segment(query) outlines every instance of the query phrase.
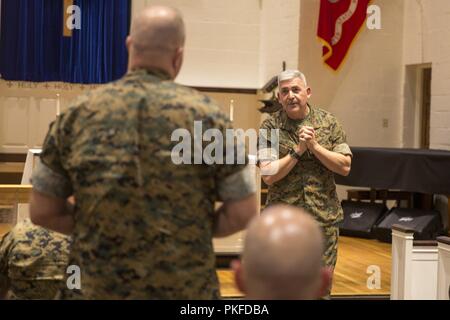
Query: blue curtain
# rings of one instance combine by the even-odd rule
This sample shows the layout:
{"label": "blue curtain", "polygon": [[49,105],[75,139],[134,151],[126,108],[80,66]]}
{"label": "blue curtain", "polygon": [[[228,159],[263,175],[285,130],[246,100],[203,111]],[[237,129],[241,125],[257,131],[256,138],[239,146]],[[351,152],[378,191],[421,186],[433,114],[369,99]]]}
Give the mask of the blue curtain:
{"label": "blue curtain", "polygon": [[63,0],[1,0],[0,73],[2,78],[8,80],[33,81],[37,82],[46,81],[61,81],[75,83],[103,83],[118,79],[126,73],[128,56],[125,45],[125,41],[129,31],[131,0],[75,0],[73,4],[79,6],[81,10],[81,30],[73,30],[71,37],[63,37]]}

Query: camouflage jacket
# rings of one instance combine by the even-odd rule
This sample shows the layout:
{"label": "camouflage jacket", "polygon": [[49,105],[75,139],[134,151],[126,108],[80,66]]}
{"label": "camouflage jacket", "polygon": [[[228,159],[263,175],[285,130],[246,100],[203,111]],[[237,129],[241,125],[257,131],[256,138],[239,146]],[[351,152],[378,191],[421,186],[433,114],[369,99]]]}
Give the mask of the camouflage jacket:
{"label": "camouflage jacket", "polygon": [[15,299],[54,299],[57,293],[64,285],[65,272],[68,262],[70,239],[69,237],[40,227],[33,224],[28,220],[24,220],[16,225],[10,232],[5,235],[0,242],[0,290],[9,286],[8,298]]}
{"label": "camouflage jacket", "polygon": [[[334,225],[343,219],[343,211],[337,196],[334,178],[334,174],[329,170],[310,152],[305,152],[298,163],[286,177],[270,186],[266,204],[285,203],[301,207],[306,209],[313,214],[322,226]],[[299,143],[298,132],[302,126],[310,126],[315,128],[317,142],[328,150],[347,155],[352,155],[349,147],[346,142],[345,133],[335,117],[327,111],[310,106],[310,112],[306,118],[300,121],[290,119],[283,110],[276,112],[262,123],[261,129],[266,129],[267,134],[261,131],[259,139],[258,156],[260,160],[276,160],[285,157],[291,148],[293,148]],[[270,133],[270,129],[279,129],[279,155],[277,153],[273,137]]]}
{"label": "camouflage jacket", "polygon": [[53,123],[45,140],[41,157],[42,163],[70,181],[70,188],[61,196],[66,197],[73,193],[76,199],[75,218],[70,264],[79,266],[81,273],[81,290],[63,292],[62,298],[104,299],[212,299],[220,296],[212,243],[214,204],[219,198],[217,185],[221,180],[243,169],[245,165],[174,164],[170,155],[180,139],[171,137],[176,129],[183,129],[185,134],[194,137],[194,121],[202,121],[203,131],[216,127],[224,134],[231,125],[227,117],[211,99],[195,90],[173,83],[163,72],[139,70],[129,73],[124,78],[93,91],[82,97]]}

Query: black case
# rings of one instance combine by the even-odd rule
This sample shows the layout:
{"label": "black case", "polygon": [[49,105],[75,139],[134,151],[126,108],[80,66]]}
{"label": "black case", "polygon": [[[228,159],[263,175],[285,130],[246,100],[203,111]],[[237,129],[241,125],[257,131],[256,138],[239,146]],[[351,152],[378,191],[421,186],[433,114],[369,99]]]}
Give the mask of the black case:
{"label": "black case", "polygon": [[388,215],[386,215],[374,229],[374,233],[377,239],[384,242],[392,242],[392,225],[398,224],[415,230],[414,235],[414,240],[433,240],[443,232],[443,227],[440,213],[434,210],[426,211],[428,210],[399,208],[392,208]]}
{"label": "black case", "polygon": [[359,202],[346,200],[343,200],[341,204],[344,212],[344,220],[339,225],[340,235],[365,238],[374,238],[373,232],[373,228],[388,210],[384,204],[376,203]]}

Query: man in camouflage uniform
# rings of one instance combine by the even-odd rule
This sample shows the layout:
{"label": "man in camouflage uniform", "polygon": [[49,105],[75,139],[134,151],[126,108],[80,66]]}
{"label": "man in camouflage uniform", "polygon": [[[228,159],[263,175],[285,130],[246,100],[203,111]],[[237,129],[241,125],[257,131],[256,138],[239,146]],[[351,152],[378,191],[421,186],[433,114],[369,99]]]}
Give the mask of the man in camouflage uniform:
{"label": "man in camouflage uniform", "polygon": [[65,285],[64,277],[68,261],[70,237],[40,227],[32,224],[28,219],[18,223],[9,233],[6,233],[0,241],[0,298],[5,297],[9,299],[53,299],[61,288]]}
{"label": "man in camouflage uniform", "polygon": [[[303,208],[312,214],[323,228],[325,237],[325,251],[322,259],[327,266],[335,268],[337,257],[338,229],[337,225],[343,218],[343,212],[337,196],[334,178],[334,173],[348,175],[350,171],[352,153],[346,142],[345,133],[335,117],[327,111],[310,106],[307,102],[311,95],[311,90],[307,85],[304,75],[296,70],[288,70],[281,73],[278,78],[279,88],[278,99],[283,108],[269,117],[261,126],[261,131],[259,141],[258,154],[264,182],[269,186],[267,205],[279,203],[285,203]],[[279,129],[279,138],[276,142],[270,130]]]}
{"label": "man in camouflage uniform", "polygon": [[[152,6],[143,11],[133,21],[127,44],[129,52],[129,72],[121,79],[84,96],[52,124],[44,142],[40,165],[35,171],[32,178],[33,188],[30,211],[32,220],[47,227],[74,235],[69,264],[80,266],[82,289],[62,291],[62,298],[102,299],[212,299],[220,296],[212,241],[212,236],[226,236],[243,229],[257,211],[254,180],[245,164],[194,164],[195,153],[187,155],[192,164],[175,164],[173,149],[179,142],[172,138],[175,130],[180,129],[190,146],[194,136],[194,121],[201,121],[205,131],[213,128],[218,129],[225,135],[225,128],[232,128],[229,120],[207,96],[173,82],[180,69],[183,57],[184,25],[179,12],[168,7]],[[74,213],[67,209],[65,199],[74,193],[76,200]],[[214,212],[215,201],[222,201],[223,205]]]}

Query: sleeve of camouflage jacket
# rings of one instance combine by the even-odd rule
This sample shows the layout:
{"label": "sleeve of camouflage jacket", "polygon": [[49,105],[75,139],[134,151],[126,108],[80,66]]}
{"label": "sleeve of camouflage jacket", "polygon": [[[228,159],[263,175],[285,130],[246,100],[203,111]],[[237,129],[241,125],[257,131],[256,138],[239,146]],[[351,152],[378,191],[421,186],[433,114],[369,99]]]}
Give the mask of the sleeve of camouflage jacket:
{"label": "sleeve of camouflage jacket", "polygon": [[272,131],[274,128],[271,121],[271,118],[264,120],[259,131],[258,138],[258,162],[265,161],[273,161],[278,160],[279,156],[277,150],[274,145],[275,141],[271,141],[276,137],[274,135],[275,131]]}
{"label": "sleeve of camouflage jacket", "polygon": [[349,155],[352,156],[352,153],[349,146],[346,141],[346,135],[342,127],[336,119],[334,123],[332,126],[331,131],[332,151],[345,155]]}
{"label": "sleeve of camouflage jacket", "polygon": [[9,253],[13,244],[12,241],[12,237],[11,232],[9,232],[2,237],[0,241],[0,292],[3,292],[6,288],[7,290],[8,280],[8,265]]}

